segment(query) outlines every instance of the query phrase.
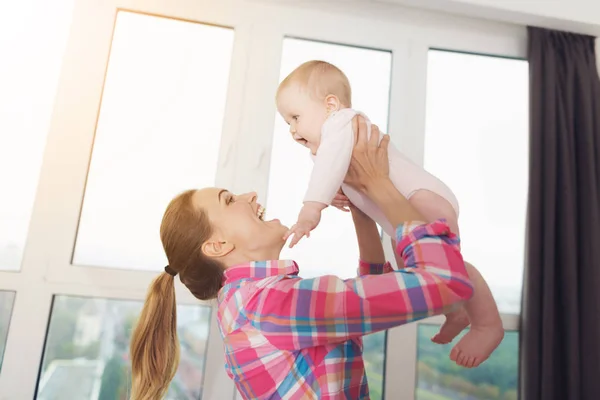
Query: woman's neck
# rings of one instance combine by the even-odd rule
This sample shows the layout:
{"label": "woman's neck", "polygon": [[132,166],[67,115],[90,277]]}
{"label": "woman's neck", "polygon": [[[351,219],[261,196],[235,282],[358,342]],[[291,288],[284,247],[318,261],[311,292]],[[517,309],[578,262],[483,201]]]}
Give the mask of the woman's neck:
{"label": "woman's neck", "polygon": [[223,259],[223,264],[228,268],[236,265],[247,264],[253,262],[261,261],[276,260],[280,259],[281,250],[283,246],[278,246],[277,248],[265,249],[259,249],[252,251],[243,252],[234,250]]}

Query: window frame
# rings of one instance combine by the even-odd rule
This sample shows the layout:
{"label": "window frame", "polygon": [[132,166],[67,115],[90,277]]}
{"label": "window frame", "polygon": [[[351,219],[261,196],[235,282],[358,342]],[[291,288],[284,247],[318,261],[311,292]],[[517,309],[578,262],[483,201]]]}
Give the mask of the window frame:
{"label": "window frame", "polygon": [[[143,301],[148,286],[158,273],[152,272],[76,266],[71,263],[115,21],[117,9],[233,28],[235,33],[226,106],[216,184],[237,192],[256,191],[261,199],[266,199],[275,111],[274,94],[278,83],[283,37],[291,37],[393,51],[389,125],[392,141],[417,163],[423,164],[427,67],[427,52],[431,48],[522,58],[526,55],[526,27],[411,10],[394,6],[393,10],[359,5],[344,5],[344,10],[328,5],[296,6],[288,4],[237,0],[75,0],[72,24],[64,58],[22,263],[21,271],[0,271],[0,290],[16,291],[0,382],[0,392],[7,398],[33,398],[36,392],[53,295],[57,294]],[[384,393],[393,393],[399,398],[414,399],[416,379],[416,354],[417,324],[411,324],[388,331]],[[205,399],[232,398],[235,390],[223,367],[223,351],[216,320],[212,317],[208,340],[203,395]],[[199,304],[177,280],[176,288],[178,303]],[[518,330],[519,315],[502,315],[507,330]],[[389,238],[383,237],[387,259],[394,260]],[[444,319],[437,317],[426,321],[438,323]]]}
{"label": "window frame", "polygon": [[[415,100],[408,103],[411,119],[408,124],[409,132],[422,132],[403,147],[406,154],[418,164],[423,166],[425,150],[426,98],[428,54],[429,50],[436,49],[501,57],[522,59],[526,58],[526,32],[524,27],[513,26],[514,30],[501,34],[497,31],[477,32],[477,28],[471,33],[466,29],[444,31],[431,30],[424,32],[420,38],[412,42],[410,68],[413,79],[410,92],[407,96]],[[415,323],[392,329],[388,333],[386,363],[386,371],[400,370],[401,374],[392,375],[386,372],[386,393],[399,393],[399,398],[415,399],[417,379],[416,373],[418,324],[423,323],[441,325],[444,321],[444,316],[436,316]],[[519,331],[520,315],[503,313],[501,317],[506,331]],[[388,244],[385,249],[387,259],[393,259],[393,248]],[[402,353],[401,357],[389,356]],[[388,238],[384,238],[384,242],[389,242]],[[391,141],[396,138],[391,134]]]}

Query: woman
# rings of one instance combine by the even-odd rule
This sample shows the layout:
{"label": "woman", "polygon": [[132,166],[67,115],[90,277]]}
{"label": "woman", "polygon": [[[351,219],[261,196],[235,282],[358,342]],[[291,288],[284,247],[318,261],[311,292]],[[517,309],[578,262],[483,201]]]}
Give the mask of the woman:
{"label": "woman", "polygon": [[218,322],[224,341],[227,371],[245,399],[366,399],[369,395],[362,357],[362,336],[434,315],[446,313],[471,297],[472,289],[458,246],[458,240],[441,221],[425,224],[422,217],[395,188],[388,178],[387,134],[378,145],[379,131],[373,125],[371,138],[367,141],[366,124],[360,119],[357,129],[358,137],[346,182],[367,194],[384,212],[397,229],[397,251],[407,267],[395,272],[385,261],[378,230],[374,222],[351,206],[360,252],[359,277],[345,281],[331,275],[306,280],[298,277],[298,266],[292,261],[278,260],[287,228],[277,220],[264,221],[264,209],[258,204],[254,193],[236,196],[225,190],[213,188],[186,192],[176,197],[167,208],[161,227],[161,238],[169,263],[164,272],[152,283],[138,324],[133,334],[131,346],[132,368],[132,400],[156,400],[163,396],[176,371],[179,355],[175,313],[174,276],[178,274],[188,289],[200,300],[218,298]]}

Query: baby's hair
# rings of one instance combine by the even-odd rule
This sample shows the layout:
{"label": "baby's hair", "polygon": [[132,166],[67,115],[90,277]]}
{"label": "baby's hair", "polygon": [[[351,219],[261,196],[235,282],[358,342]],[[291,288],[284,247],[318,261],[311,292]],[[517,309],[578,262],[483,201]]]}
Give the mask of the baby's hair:
{"label": "baby's hair", "polygon": [[346,107],[352,107],[351,100],[351,87],[348,79],[344,73],[337,67],[327,62],[318,60],[312,60],[302,64],[289,74],[280,84],[277,92],[277,96],[281,90],[293,83],[299,84],[303,89],[307,89],[309,93],[319,99],[323,99],[330,94],[337,96],[342,105]]}

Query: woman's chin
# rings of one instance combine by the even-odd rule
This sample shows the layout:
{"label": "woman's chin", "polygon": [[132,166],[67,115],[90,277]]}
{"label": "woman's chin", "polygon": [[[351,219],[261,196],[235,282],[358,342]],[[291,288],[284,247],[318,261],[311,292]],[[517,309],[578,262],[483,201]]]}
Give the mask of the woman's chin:
{"label": "woman's chin", "polygon": [[281,229],[285,231],[289,230],[289,228],[287,226],[283,225],[279,219],[275,218],[270,220],[265,220],[264,222],[275,228]]}
{"label": "woman's chin", "polygon": [[273,222],[275,226],[273,227],[277,229],[278,235],[280,238],[282,246],[285,244],[286,240],[284,240],[285,233],[286,234],[289,230],[289,228],[281,223],[279,220],[274,220]]}

